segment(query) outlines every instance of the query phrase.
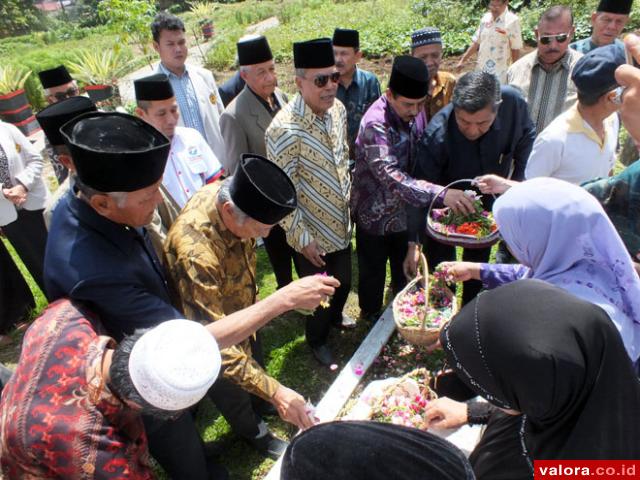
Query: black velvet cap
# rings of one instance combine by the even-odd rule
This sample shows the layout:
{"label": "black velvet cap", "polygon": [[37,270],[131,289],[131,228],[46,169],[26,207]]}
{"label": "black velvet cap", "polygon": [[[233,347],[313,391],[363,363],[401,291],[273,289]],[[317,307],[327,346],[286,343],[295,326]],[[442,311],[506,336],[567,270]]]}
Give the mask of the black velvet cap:
{"label": "black velvet cap", "polygon": [[413,480],[471,480],[475,478],[471,467],[463,453],[452,444],[430,433],[413,428],[377,422],[340,421],[316,425],[294,437],[284,453],[280,480],[388,480],[392,479]]}
{"label": "black velvet cap", "polygon": [[598,96],[606,93],[618,87],[618,84],[615,78],[615,70],[626,61],[623,49],[614,44],[610,44],[590,51],[578,60],[575,65],[572,74],[572,79],[579,93],[592,97]]}
{"label": "black velvet cap", "polygon": [[421,46],[433,44],[438,44],[442,45],[442,39],[440,30],[434,27],[426,27],[411,33],[411,48],[414,49]]}
{"label": "black velvet cap", "polygon": [[336,28],[334,32],[332,42],[334,46],[347,47],[351,47],[358,50],[360,45],[359,40],[359,33],[357,30],[349,29],[344,29]]}
{"label": "black velvet cap", "polygon": [[294,64],[294,68],[324,68],[336,65],[335,64],[332,41],[328,38],[319,38],[303,42],[296,42],[293,44]]}
{"label": "black velvet cap", "polygon": [[77,170],[77,175],[84,184],[101,192],[131,192],[145,188],[159,181],[163,175],[170,148],[170,141],[161,133],[145,121],[131,115],[119,113],[93,112],[76,117],[61,128],[61,132],[68,147]]}
{"label": "black velvet cap", "polygon": [[62,85],[72,82],[73,80],[71,76],[68,71],[64,65],[61,65],[52,69],[42,71],[38,73],[42,86],[45,89]]}
{"label": "black velvet cap", "polygon": [[267,39],[263,36],[258,36],[256,37],[248,38],[243,40],[241,39],[237,44],[237,49],[239,65],[243,66],[259,64],[274,59]]}
{"label": "black velvet cap", "polygon": [[230,196],[235,205],[251,218],[266,225],[274,225],[296,209],[297,205],[296,190],[289,176],[276,164],[261,156],[254,154],[243,154],[232,180],[229,190]]}
{"label": "black velvet cap", "polygon": [[404,55],[395,57],[388,86],[395,94],[403,96],[407,98],[418,99],[426,96],[428,93],[429,80],[428,69],[422,60],[409,56]]}
{"label": "black velvet cap", "polygon": [[36,116],[37,121],[44,132],[49,142],[53,146],[65,145],[64,138],[59,129],[65,124],[76,117],[84,113],[97,111],[97,108],[89,98],[81,96],[74,96],[50,105],[38,113]]}
{"label": "black velvet cap", "polygon": [[136,100],[141,101],[154,101],[165,100],[174,97],[175,95],[168,77],[162,73],[158,73],[153,75],[138,79],[134,81]]}
{"label": "black velvet cap", "polygon": [[601,0],[596,10],[598,12],[605,12],[617,14],[623,14],[627,15],[630,14],[632,8],[633,0]]}

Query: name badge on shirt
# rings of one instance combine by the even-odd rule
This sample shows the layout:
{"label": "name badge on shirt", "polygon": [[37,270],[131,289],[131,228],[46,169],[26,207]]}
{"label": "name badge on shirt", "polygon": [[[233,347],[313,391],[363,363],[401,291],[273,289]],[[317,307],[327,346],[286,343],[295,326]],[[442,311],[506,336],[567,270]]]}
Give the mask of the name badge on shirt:
{"label": "name badge on shirt", "polygon": [[216,93],[214,92],[212,92],[209,97],[210,103],[214,105],[218,104],[217,103],[217,98],[218,98]]}
{"label": "name badge on shirt", "polygon": [[203,157],[198,147],[193,146],[187,148],[187,162],[190,169],[193,173],[197,174],[206,173],[206,165]]}
{"label": "name badge on shirt", "polygon": [[505,35],[507,34],[507,31],[504,29],[497,27],[495,29],[497,33],[499,33]]}
{"label": "name badge on shirt", "polygon": [[21,154],[22,149],[21,145],[17,143],[15,143],[16,152],[19,154],[20,152]]}

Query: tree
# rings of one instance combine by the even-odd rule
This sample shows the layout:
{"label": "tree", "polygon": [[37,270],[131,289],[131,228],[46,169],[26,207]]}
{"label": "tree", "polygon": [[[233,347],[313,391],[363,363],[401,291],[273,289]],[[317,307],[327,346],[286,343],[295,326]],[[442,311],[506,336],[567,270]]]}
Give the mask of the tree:
{"label": "tree", "polygon": [[0,38],[25,34],[40,26],[43,20],[42,14],[33,4],[33,0],[0,0]]}

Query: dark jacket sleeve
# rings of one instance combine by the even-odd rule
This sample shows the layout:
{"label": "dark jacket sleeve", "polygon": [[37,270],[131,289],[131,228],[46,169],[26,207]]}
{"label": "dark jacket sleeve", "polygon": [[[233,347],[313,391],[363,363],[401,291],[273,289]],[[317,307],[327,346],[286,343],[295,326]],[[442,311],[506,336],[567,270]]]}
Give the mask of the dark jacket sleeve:
{"label": "dark jacket sleeve", "polygon": [[520,126],[521,134],[515,145],[514,152],[514,169],[511,179],[519,181],[524,180],[526,165],[531,153],[536,136],[536,128],[530,116],[527,104],[523,96],[518,91],[517,98],[517,117],[515,121]]}
{"label": "dark jacket sleeve", "polygon": [[497,408],[491,404],[487,402],[480,402],[472,401],[467,404],[467,409],[468,425],[483,425],[487,424],[492,412]]}

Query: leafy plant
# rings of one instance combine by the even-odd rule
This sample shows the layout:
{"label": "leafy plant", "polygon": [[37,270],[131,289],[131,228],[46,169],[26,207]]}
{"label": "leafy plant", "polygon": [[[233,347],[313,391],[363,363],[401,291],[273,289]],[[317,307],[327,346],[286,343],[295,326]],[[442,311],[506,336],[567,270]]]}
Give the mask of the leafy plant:
{"label": "leafy plant", "polygon": [[194,14],[198,18],[202,20],[206,19],[210,19],[216,7],[215,5],[206,1],[191,1],[190,4],[190,12]]}
{"label": "leafy plant", "polygon": [[117,52],[114,48],[101,51],[91,50],[87,50],[79,54],[77,61],[69,63],[67,66],[72,72],[76,79],[87,84],[98,85],[114,85],[119,77],[123,75],[129,68],[129,57],[121,50]]}
{"label": "leafy plant", "polygon": [[25,83],[32,72],[27,69],[10,65],[5,66],[0,66],[0,94],[5,94],[22,89],[24,87]]}

